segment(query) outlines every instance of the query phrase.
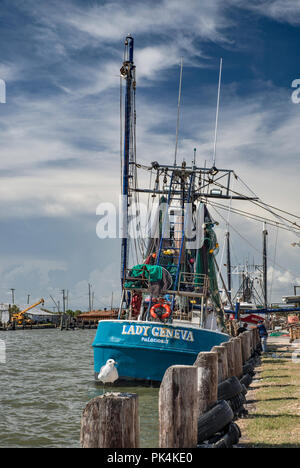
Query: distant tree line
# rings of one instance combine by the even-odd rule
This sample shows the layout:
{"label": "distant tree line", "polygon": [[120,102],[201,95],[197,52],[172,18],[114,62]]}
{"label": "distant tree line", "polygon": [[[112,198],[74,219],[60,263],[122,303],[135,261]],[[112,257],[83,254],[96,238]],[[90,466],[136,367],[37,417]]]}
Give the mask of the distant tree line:
{"label": "distant tree line", "polygon": [[67,316],[68,314],[69,316],[74,318],[83,313],[82,312],[81,310],[76,310],[74,311],[70,309],[69,308],[66,312]]}

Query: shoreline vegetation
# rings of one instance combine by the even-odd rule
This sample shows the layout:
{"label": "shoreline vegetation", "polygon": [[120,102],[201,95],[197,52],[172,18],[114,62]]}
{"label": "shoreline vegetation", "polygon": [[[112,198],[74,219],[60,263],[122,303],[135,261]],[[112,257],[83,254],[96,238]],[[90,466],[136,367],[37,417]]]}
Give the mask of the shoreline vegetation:
{"label": "shoreline vegetation", "polygon": [[287,339],[278,339],[271,337],[268,341],[268,352],[263,354],[261,358],[261,366],[256,368],[256,374],[247,394],[247,409],[249,413],[248,418],[239,421],[243,436],[240,442],[240,446],[246,448],[300,448],[300,348],[293,347]]}

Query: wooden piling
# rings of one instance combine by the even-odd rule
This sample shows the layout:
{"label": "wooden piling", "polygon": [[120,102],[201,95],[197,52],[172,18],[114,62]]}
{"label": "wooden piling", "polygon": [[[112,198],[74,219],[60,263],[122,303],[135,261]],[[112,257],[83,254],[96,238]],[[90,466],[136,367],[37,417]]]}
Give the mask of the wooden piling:
{"label": "wooden piling", "polygon": [[255,349],[257,349],[257,348],[260,343],[260,339],[259,332],[258,328],[255,328],[254,331],[254,337]]}
{"label": "wooden piling", "polygon": [[246,332],[247,340],[248,340],[247,345],[247,359],[248,361],[251,357],[252,353],[252,332],[253,331],[249,330]]}
{"label": "wooden piling", "polygon": [[160,448],[192,448],[197,446],[197,429],[198,407],[197,376],[198,370],[196,366],[178,366],[170,366],[166,371],[161,384],[159,394],[159,444]]}
{"label": "wooden piling", "polygon": [[229,341],[222,344],[226,349],[227,353],[228,373],[228,378],[231,377],[235,376],[235,364],[234,345],[232,339],[229,340]]}
{"label": "wooden piling", "polygon": [[250,330],[251,334],[251,357],[253,354],[256,346],[255,341],[255,329],[252,329]]}
{"label": "wooden piling", "polygon": [[222,382],[228,378],[228,369],[227,352],[226,348],[223,346],[214,346],[211,351],[213,352],[217,352],[218,356],[218,383]]}
{"label": "wooden piling", "polygon": [[234,347],[234,355],[235,359],[234,363],[235,367],[235,375],[237,378],[241,378],[243,374],[243,367],[242,348],[242,340],[240,336],[232,339],[232,340]]}
{"label": "wooden piling", "polygon": [[197,379],[198,385],[198,416],[202,415],[214,406],[217,401],[218,385],[218,356],[217,352],[200,352],[194,364],[198,369]]}
{"label": "wooden piling", "polygon": [[139,448],[139,428],[138,405],[138,395],[126,393],[106,393],[93,399],[86,405],[83,413],[81,423],[80,443],[82,448]]}
{"label": "wooden piling", "polygon": [[243,365],[248,359],[248,354],[249,345],[248,332],[244,332],[240,334],[240,336],[242,344],[242,353]]}
{"label": "wooden piling", "polygon": [[249,348],[248,353],[249,351],[249,355],[248,359],[250,359],[252,355],[253,347],[253,335],[252,330],[249,330],[248,332]]}

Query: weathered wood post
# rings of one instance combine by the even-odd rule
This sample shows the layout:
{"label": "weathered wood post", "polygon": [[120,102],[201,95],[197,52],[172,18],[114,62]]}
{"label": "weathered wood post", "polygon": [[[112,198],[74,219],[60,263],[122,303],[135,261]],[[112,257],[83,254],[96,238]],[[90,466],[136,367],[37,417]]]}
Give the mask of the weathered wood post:
{"label": "weathered wood post", "polygon": [[242,347],[242,341],[241,337],[236,337],[232,339],[234,346],[235,367],[235,375],[237,378],[241,378],[243,374],[243,366]]}
{"label": "weathered wood post", "polygon": [[255,334],[256,336],[255,328],[253,328],[250,330],[251,334],[251,354],[252,356],[254,352],[256,347],[256,338]]}
{"label": "weathered wood post", "polygon": [[218,356],[218,383],[222,382],[228,378],[228,366],[227,355],[227,351],[225,347],[221,345],[222,346],[215,346],[210,350],[213,352],[217,352]]}
{"label": "weathered wood post", "polygon": [[252,329],[249,329],[247,333],[248,333],[249,347],[249,356],[248,360],[251,357],[253,348],[253,336]]}
{"label": "weathered wood post", "polygon": [[254,330],[255,348],[256,350],[258,346],[260,342],[260,340],[259,332],[258,328],[255,328]]}
{"label": "weathered wood post", "polygon": [[227,353],[228,373],[228,378],[231,377],[235,376],[235,363],[234,348],[234,344],[232,339],[231,339],[227,342],[222,343],[222,347],[223,345],[226,349]]}
{"label": "weathered wood post", "polygon": [[215,405],[217,401],[218,393],[218,356],[217,352],[200,352],[194,364],[198,369],[197,381],[198,383],[198,416],[202,415]]}
{"label": "weathered wood post", "polygon": [[169,367],[166,371],[161,384],[159,394],[159,448],[190,448],[197,447],[197,437],[198,403],[197,378],[198,368],[195,366],[185,366],[178,365]]}
{"label": "weathered wood post", "polygon": [[138,404],[138,395],[126,393],[106,393],[93,399],[86,405],[82,415],[81,424],[80,442],[82,448],[139,448],[139,427]]}
{"label": "weathered wood post", "polygon": [[249,330],[246,332],[247,340],[247,360],[249,360],[251,356],[252,353],[251,348],[252,338],[252,334],[251,330]]}
{"label": "weathered wood post", "polygon": [[248,359],[248,342],[249,342],[247,332],[244,332],[240,334],[241,339],[242,343],[242,353],[243,365]]}

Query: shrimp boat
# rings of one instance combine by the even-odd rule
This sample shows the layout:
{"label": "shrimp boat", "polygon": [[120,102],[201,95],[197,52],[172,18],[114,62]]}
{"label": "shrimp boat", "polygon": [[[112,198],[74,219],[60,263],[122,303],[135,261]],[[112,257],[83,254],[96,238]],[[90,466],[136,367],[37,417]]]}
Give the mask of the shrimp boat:
{"label": "shrimp boat", "polygon": [[[94,368],[96,380],[100,369],[110,358],[116,361],[119,378],[115,384],[134,384],[159,385],[167,368],[173,365],[193,365],[200,351],[210,351],[212,347],[227,341],[230,337],[226,327],[226,318],[217,281],[222,278],[216,260],[219,247],[214,229],[217,223],[211,215],[206,201],[215,198],[221,200],[230,199],[248,200],[252,198],[232,193],[230,188],[233,170],[199,167],[196,161],[196,149],[192,151],[190,165],[185,162],[177,163],[177,141],[174,162],[170,164],[160,164],[157,160],[146,166],[137,162],[135,144],[135,97],[136,85],[133,55],[134,49],[134,40],[129,34],[125,41],[124,61],[121,70],[121,77],[125,80],[124,131],[123,137],[124,149],[122,161],[122,233],[121,256],[121,301],[117,320],[100,321],[93,344],[94,352]],[[141,217],[136,216],[145,211],[147,235],[141,233]],[[218,181],[223,180],[222,191]]]}

